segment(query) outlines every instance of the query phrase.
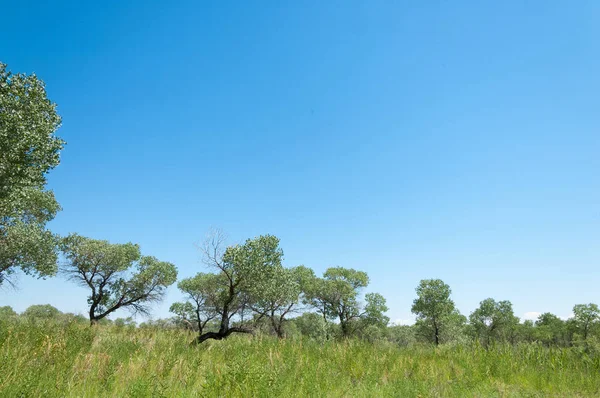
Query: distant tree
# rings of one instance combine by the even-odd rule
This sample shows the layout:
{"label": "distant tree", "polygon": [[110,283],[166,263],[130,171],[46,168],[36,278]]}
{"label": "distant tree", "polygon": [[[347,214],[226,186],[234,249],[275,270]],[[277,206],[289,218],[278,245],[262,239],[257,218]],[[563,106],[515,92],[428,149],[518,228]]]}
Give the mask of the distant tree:
{"label": "distant tree", "polygon": [[342,337],[349,337],[361,323],[358,322],[366,318],[375,322],[386,323],[390,320],[382,313],[388,310],[385,304],[385,300],[381,295],[373,293],[366,295],[367,305],[363,306],[359,300],[360,291],[367,286],[369,282],[368,276],[365,272],[341,267],[333,267],[326,270],[323,278],[315,278],[307,284],[306,293],[306,301],[312,305],[325,319],[337,319],[339,323]]}
{"label": "distant tree", "polygon": [[[271,235],[265,235],[252,239],[248,239],[245,243],[224,248],[225,238],[222,232],[216,230],[207,240],[202,247],[205,264],[217,271],[213,293],[214,299],[206,297],[214,306],[217,317],[220,321],[218,331],[207,331],[198,336],[196,340],[199,344],[209,339],[215,339],[220,340],[228,337],[233,333],[252,333],[253,329],[244,318],[250,307],[252,287],[263,280],[262,274],[280,266],[283,253],[279,246],[279,239]],[[235,320],[239,322],[235,325],[231,323]]]}
{"label": "distant tree", "polygon": [[27,308],[22,314],[23,317],[34,319],[57,319],[62,313],[58,309],[53,306],[49,304],[45,304],[43,305],[32,305]]}
{"label": "distant tree", "polygon": [[574,306],[573,311],[573,318],[577,332],[581,335],[585,342],[588,338],[593,328],[597,326],[600,320],[600,310],[597,304],[589,303],[591,304],[579,304]]}
{"label": "distant tree", "polygon": [[548,346],[553,345],[567,345],[568,343],[566,325],[565,321],[561,319],[557,316],[548,312],[546,312],[539,316],[535,323],[535,338]]}
{"label": "distant tree", "polygon": [[285,337],[284,326],[288,316],[297,310],[307,285],[314,276],[314,272],[308,268],[303,266],[294,267],[289,269],[284,267],[279,264],[268,267],[263,267],[260,273],[253,278],[253,283],[248,286],[249,308],[261,317],[265,317],[269,320],[273,332],[280,338]]}
{"label": "distant tree", "polygon": [[494,340],[505,340],[518,323],[518,319],[514,315],[511,302],[506,300],[497,302],[493,298],[489,298],[480,302],[480,307],[475,310],[469,317],[470,322],[474,329],[476,335],[482,342],[486,347]]}
{"label": "distant tree", "polygon": [[291,320],[295,325],[301,335],[321,342],[327,340],[329,333],[330,323],[325,319],[323,319],[322,315],[312,312],[306,312],[301,315]]}
{"label": "distant tree", "polygon": [[196,276],[184,279],[178,283],[178,287],[185,295],[188,301],[181,303],[175,303],[171,306],[170,311],[176,314],[179,320],[192,330],[196,331],[202,336],[207,324],[218,316],[218,308],[222,300],[223,293],[223,286],[226,284],[221,275],[202,273],[198,273]]}
{"label": "distant tree", "polygon": [[124,308],[145,314],[149,312],[148,304],[161,300],[167,287],[176,282],[177,272],[176,268],[172,263],[162,262],[151,256],[142,256],[138,245],[130,243],[124,244],[112,244],[107,241],[87,238],[76,234],[72,234],[62,240],[60,245],[66,260],[63,271],[70,279],[90,289],[91,293],[88,298],[90,323],[94,324],[120,308]]}
{"label": "distant tree", "polygon": [[0,286],[5,282],[10,282],[10,276],[19,268],[25,273],[42,277],[54,275],[57,269],[56,236],[44,228],[46,223],[54,218],[60,207],[51,191],[45,189],[47,173],[59,164],[59,153],[65,143],[54,134],[60,125],[61,121],[55,110],[56,106],[48,100],[44,83],[34,75],[11,74],[4,63],[0,63]]}
{"label": "distant tree", "polygon": [[439,279],[430,279],[428,280],[422,280],[416,290],[418,297],[413,301],[412,311],[417,317],[416,327],[421,330],[421,333],[431,337],[436,346],[440,344],[443,330],[448,327],[455,311],[455,307],[454,303],[450,298],[451,290],[449,286]]}
{"label": "distant tree", "polygon": [[12,307],[8,306],[4,306],[0,307],[0,319],[7,319],[12,318],[17,316],[17,314],[13,309]]}
{"label": "distant tree", "polygon": [[402,347],[407,347],[413,345],[416,341],[416,330],[414,326],[404,325],[393,325],[388,327],[387,336],[388,334],[388,340]]}
{"label": "distant tree", "polygon": [[364,323],[368,325],[372,325],[383,329],[387,327],[389,322],[389,317],[385,315],[389,308],[387,307],[385,298],[381,294],[377,293],[369,293],[365,295],[365,305],[363,315],[363,319]]}

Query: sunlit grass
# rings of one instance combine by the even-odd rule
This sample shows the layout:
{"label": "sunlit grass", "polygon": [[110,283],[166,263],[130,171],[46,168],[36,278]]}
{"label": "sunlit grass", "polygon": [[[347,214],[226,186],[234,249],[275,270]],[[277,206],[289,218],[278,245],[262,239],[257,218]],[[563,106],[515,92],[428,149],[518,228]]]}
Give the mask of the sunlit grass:
{"label": "sunlit grass", "polygon": [[193,336],[183,331],[123,328],[104,326],[93,328],[77,323],[60,325],[56,323],[0,322],[0,396],[49,397],[211,397],[248,396],[305,397],[309,396],[354,397],[358,396],[397,397],[471,397],[600,396],[600,357],[565,348],[545,348],[538,345],[502,346],[487,350],[477,346],[460,346],[399,348],[388,343],[371,344],[357,341],[319,343],[311,340],[279,340],[269,337],[236,336],[225,341],[211,341],[200,346],[189,346]]}

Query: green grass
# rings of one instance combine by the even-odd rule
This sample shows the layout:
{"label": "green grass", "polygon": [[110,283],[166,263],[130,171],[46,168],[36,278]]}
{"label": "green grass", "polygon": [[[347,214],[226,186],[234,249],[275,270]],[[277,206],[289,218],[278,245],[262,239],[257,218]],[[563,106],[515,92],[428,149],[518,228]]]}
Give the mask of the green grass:
{"label": "green grass", "polygon": [[212,341],[197,347],[188,345],[193,336],[183,331],[133,329],[104,326],[93,328],[75,323],[64,325],[54,323],[0,322],[0,397],[227,397],[231,396],[284,397],[483,397],[600,396],[600,358],[569,349],[550,349],[535,345],[497,347],[488,351],[476,346],[464,346],[399,348],[386,343],[373,344],[357,341],[321,343],[308,340],[279,340],[268,337],[237,336],[225,341]]}

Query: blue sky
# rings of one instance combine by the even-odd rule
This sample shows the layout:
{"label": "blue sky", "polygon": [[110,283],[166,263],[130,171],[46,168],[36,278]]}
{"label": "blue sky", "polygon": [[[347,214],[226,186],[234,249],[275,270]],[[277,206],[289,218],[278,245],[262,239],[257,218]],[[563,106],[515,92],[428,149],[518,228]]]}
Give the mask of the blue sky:
{"label": "blue sky", "polygon": [[[372,279],[369,289],[387,297],[391,319],[410,319],[410,307],[420,278],[441,278],[451,286],[457,307],[467,316],[486,297],[512,300],[516,315],[548,311],[567,317],[575,303],[600,302],[600,176],[600,41],[600,3],[593,1],[422,2],[342,1],[240,2],[152,1],[102,2],[22,2],[5,3],[0,31],[0,58],[13,71],[39,74],[64,121],[58,134],[68,141],[60,166],[49,175],[49,183],[64,209],[49,226],[60,234],[74,232],[115,242],[136,241],[145,253],[176,263],[182,278],[204,270],[194,245],[214,225],[227,231],[233,243],[268,232],[280,237],[287,266],[304,264],[320,272],[336,265],[366,270]],[[17,290],[0,290],[0,302],[20,311],[34,303],[49,303],[64,311],[86,312],[86,291],[58,278],[42,281],[21,275]],[[168,316],[168,306],[180,297],[174,286],[153,315]]]}

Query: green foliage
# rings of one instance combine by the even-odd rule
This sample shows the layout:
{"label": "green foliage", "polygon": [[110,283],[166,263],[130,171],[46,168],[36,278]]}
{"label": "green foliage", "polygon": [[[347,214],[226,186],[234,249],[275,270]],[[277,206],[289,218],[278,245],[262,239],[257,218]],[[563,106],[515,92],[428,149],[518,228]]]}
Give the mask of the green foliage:
{"label": "green foliage", "polygon": [[404,325],[394,325],[387,328],[387,337],[389,341],[401,347],[406,347],[413,346],[416,342],[416,330],[414,326]]}
{"label": "green foliage", "polygon": [[46,180],[46,173],[59,164],[59,153],[65,142],[54,135],[60,124],[60,119],[55,110],[56,106],[48,100],[44,83],[34,75],[12,74],[8,71],[5,64],[0,63],[0,285],[5,281],[10,282],[10,276],[19,268],[25,273],[42,277],[54,275],[57,270],[56,236],[45,229],[46,223],[54,218],[60,207],[51,191],[45,190]]}
{"label": "green foliage", "polygon": [[302,336],[321,342],[325,342],[330,334],[330,327],[329,322],[323,318],[323,316],[319,314],[311,312],[307,312],[291,320]]}
{"label": "green foliage", "polygon": [[18,315],[13,309],[12,307],[8,306],[3,306],[1,307],[0,308],[0,319],[7,319],[15,317]]}
{"label": "green foliage", "polygon": [[22,315],[27,318],[38,319],[57,319],[62,313],[56,308],[48,304],[43,305],[33,305],[29,307],[24,311]]}
{"label": "green foliage", "polygon": [[574,316],[573,319],[575,328],[578,334],[581,336],[584,341],[587,340],[590,333],[599,327],[600,317],[600,310],[598,305],[590,303],[591,304],[579,304],[574,306],[573,311]]}
{"label": "green foliage", "polygon": [[456,313],[454,303],[450,298],[451,290],[449,286],[439,279],[431,279],[427,280],[422,280],[416,290],[418,297],[413,301],[412,311],[417,317],[416,327],[420,330],[420,335],[425,337],[429,341],[439,345],[442,341],[442,333],[457,321]]}
{"label": "green foliage", "polygon": [[175,282],[177,277],[177,270],[173,264],[166,262],[162,262],[151,256],[141,256],[139,246],[131,243],[123,244],[112,244],[107,241],[87,238],[76,234],[72,234],[62,240],[60,246],[66,260],[63,270],[73,280],[91,290],[88,302],[90,306],[89,315],[90,321],[94,323],[120,308],[127,308],[136,312],[148,313],[147,303],[159,301],[164,294],[166,288]]}
{"label": "green foliage", "polygon": [[241,336],[192,348],[188,344],[189,332],[175,329],[140,328],[131,330],[112,325],[90,328],[77,323],[64,324],[49,322],[32,324],[13,322],[0,324],[0,396],[13,397],[221,397],[313,397],[499,397],[596,397],[600,395],[600,358],[594,351],[575,348],[547,348],[537,344],[516,345],[498,345],[487,350],[477,346],[457,345],[434,348],[429,346],[414,346],[406,348],[379,340],[374,343],[356,340],[318,342],[310,339],[279,340],[274,338]]}
{"label": "green foliage", "polygon": [[383,313],[388,310],[384,299],[381,295],[374,293],[367,294],[365,298],[367,302],[365,307],[360,301],[359,297],[361,290],[367,286],[369,282],[368,276],[365,272],[341,267],[334,267],[326,270],[322,279],[314,277],[305,282],[305,302],[313,307],[327,319],[336,319],[339,323],[342,337],[349,337],[359,329],[367,327],[372,324],[379,327],[385,327],[389,320]]}
{"label": "green foliage", "polygon": [[480,302],[480,307],[475,310],[469,317],[472,326],[476,337],[486,346],[495,341],[507,341],[518,324],[518,319],[514,315],[511,302],[506,300],[497,302],[493,298],[489,298]]}

